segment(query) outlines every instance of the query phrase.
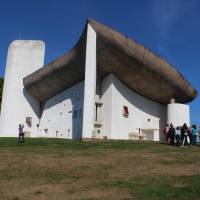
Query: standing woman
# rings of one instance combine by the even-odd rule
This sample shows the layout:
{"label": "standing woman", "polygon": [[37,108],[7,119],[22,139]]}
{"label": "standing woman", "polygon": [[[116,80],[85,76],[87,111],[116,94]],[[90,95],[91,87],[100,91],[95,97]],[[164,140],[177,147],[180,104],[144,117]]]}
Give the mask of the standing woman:
{"label": "standing woman", "polygon": [[182,142],[182,146],[186,146],[187,144],[188,131],[188,127],[187,127],[186,123],[184,123],[182,129],[183,137]]}
{"label": "standing woman", "polygon": [[190,145],[192,146],[192,126],[188,128],[188,132],[189,144]]}
{"label": "standing woman", "polygon": [[196,146],[196,142],[198,133],[196,125],[192,125],[191,133],[192,137],[192,146]]}
{"label": "standing woman", "polygon": [[178,126],[177,128],[176,126],[175,133],[176,145],[179,146],[180,145],[181,137],[181,128]]}
{"label": "standing woman", "polygon": [[169,144],[170,142],[169,138],[170,140],[169,135],[169,124],[167,124],[163,132],[165,135],[166,140],[166,144]]}

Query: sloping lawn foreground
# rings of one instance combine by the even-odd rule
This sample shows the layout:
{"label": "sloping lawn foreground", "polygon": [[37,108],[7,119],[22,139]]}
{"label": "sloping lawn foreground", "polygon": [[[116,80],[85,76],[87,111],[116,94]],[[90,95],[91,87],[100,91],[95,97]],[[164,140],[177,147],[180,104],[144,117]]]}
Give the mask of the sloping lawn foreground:
{"label": "sloping lawn foreground", "polygon": [[200,199],[200,147],[193,147],[183,148],[165,145],[154,142],[114,141],[90,141],[86,142],[57,139],[27,139],[25,144],[18,144],[16,138],[0,138],[0,199],[5,200],[60,200],[81,199],[116,200],[120,199],[151,200],[163,200],[174,199],[187,200],[191,199],[196,200]]}

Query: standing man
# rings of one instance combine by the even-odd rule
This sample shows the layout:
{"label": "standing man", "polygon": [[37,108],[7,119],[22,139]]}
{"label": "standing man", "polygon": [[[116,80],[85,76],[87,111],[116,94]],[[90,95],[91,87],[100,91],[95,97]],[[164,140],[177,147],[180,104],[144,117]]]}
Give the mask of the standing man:
{"label": "standing man", "polygon": [[24,127],[24,125],[19,124],[19,135],[18,140],[20,144],[21,142],[24,143],[25,142],[23,129]]}

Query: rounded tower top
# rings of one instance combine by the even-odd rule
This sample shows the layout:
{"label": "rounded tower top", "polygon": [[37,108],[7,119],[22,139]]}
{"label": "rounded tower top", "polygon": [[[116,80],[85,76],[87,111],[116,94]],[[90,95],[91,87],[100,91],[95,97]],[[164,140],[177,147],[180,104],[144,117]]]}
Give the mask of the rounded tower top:
{"label": "rounded tower top", "polygon": [[30,46],[38,48],[41,47],[43,49],[45,49],[45,42],[40,40],[15,40],[11,42],[9,46],[9,50],[14,48],[18,48],[23,47]]}

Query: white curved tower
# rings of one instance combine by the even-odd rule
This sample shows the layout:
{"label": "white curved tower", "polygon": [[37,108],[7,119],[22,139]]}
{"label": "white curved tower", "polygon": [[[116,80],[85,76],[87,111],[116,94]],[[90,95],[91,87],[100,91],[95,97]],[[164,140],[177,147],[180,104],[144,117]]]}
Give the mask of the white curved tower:
{"label": "white curved tower", "polygon": [[190,125],[190,114],[189,105],[177,103],[171,103],[167,105],[167,122],[168,124],[172,123],[175,127],[180,126],[182,126],[185,122],[189,127]]}
{"label": "white curved tower", "polygon": [[0,136],[9,137],[14,137],[18,136],[18,124],[24,124],[24,131],[32,137],[36,136],[37,132],[37,125],[39,122],[40,103],[27,93],[23,85],[23,78],[33,72],[42,67],[44,63],[45,44],[41,41],[25,40],[16,40],[11,43],[8,50],[6,68],[4,80],[3,95],[2,99],[1,116],[0,132]]}

